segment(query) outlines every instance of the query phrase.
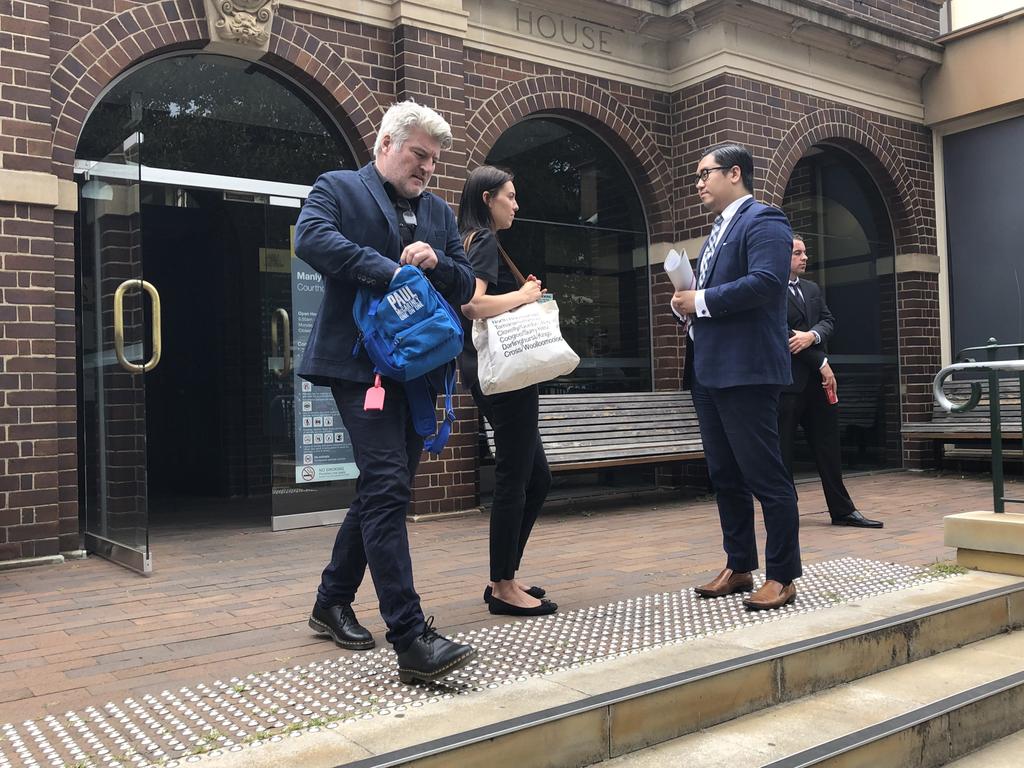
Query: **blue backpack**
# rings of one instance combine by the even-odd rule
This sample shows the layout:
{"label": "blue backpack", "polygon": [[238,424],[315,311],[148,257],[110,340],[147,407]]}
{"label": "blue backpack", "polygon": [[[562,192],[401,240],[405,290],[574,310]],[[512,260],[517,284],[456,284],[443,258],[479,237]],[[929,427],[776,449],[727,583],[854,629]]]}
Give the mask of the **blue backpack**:
{"label": "blue backpack", "polygon": [[[364,346],[377,374],[403,382],[417,434],[425,438],[433,436],[424,446],[427,451],[438,454],[443,450],[455,420],[452,402],[455,380],[455,359],[463,348],[463,330],[457,315],[419,268],[405,264],[399,271],[383,295],[375,295],[369,288],[360,287],[353,305],[353,317],[361,332],[352,351],[354,358]],[[440,428],[436,424],[437,375],[433,372],[443,374],[444,414]]]}

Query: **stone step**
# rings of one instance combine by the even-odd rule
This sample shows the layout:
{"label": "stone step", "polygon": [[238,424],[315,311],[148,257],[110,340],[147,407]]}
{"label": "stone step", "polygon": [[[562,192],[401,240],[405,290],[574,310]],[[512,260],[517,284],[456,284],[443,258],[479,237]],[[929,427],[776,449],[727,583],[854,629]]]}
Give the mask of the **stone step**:
{"label": "stone step", "polygon": [[1024,729],[1002,738],[948,764],[946,768],[1020,768],[1024,754]]}
{"label": "stone step", "polygon": [[[601,768],[648,768],[683,765],[705,768],[799,768],[805,766],[914,766],[918,768],[935,768],[1024,726],[1024,632],[1018,631],[949,651],[724,723],[715,727],[600,763]],[[1015,765],[1022,765],[1019,751]]]}
{"label": "stone step", "polygon": [[[974,572],[905,587],[888,593],[866,595],[804,612],[769,612],[749,624],[737,596],[694,603],[692,610],[730,611],[734,600],[738,623],[715,623],[709,637],[687,638],[601,660],[584,660],[566,669],[512,678],[468,695],[445,695],[426,705],[363,720],[351,720],[239,752],[204,757],[203,764],[223,768],[291,765],[362,768],[407,765],[453,768],[464,766],[554,768],[595,764],[711,728],[728,721],[782,705],[799,707],[802,699],[887,670],[906,675],[910,665],[976,641],[1015,643],[1019,636],[995,637],[1024,624],[1024,582],[1015,577]],[[1013,670],[1011,655],[989,650],[984,656],[991,669]],[[836,718],[836,714],[803,710],[806,724]],[[935,681],[903,678],[909,690],[926,689]],[[642,621],[642,615],[626,612],[624,623]],[[887,717],[884,696],[878,694],[878,712]],[[613,635],[619,622],[611,621],[607,631]],[[808,589],[803,605],[814,603]],[[524,653],[536,653],[536,647],[523,646]]]}

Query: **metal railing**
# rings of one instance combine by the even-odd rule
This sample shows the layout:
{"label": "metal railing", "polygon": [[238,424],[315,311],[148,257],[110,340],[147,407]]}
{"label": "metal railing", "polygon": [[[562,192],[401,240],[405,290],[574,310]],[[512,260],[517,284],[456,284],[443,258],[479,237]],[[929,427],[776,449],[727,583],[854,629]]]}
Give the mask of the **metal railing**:
{"label": "metal railing", "polygon": [[[971,393],[967,401],[960,403],[955,403],[947,398],[943,390],[944,381],[954,373],[961,372],[985,373],[989,391],[990,434],[994,512],[1004,513],[1006,503],[1024,503],[1024,499],[1007,498],[1004,494],[1000,380],[1004,375],[1017,373],[1018,377],[1019,392],[1024,396],[1024,343],[999,345],[994,338],[990,338],[988,345],[966,348],[957,353],[957,362],[940,370],[933,380],[933,394],[938,405],[947,412],[960,413],[971,410],[979,404],[981,397],[981,381],[970,381]],[[996,360],[1000,350],[1016,350],[1017,360]],[[967,355],[979,352],[985,353],[987,360],[979,362]],[[1022,435],[1022,460],[1024,460],[1024,435]]]}

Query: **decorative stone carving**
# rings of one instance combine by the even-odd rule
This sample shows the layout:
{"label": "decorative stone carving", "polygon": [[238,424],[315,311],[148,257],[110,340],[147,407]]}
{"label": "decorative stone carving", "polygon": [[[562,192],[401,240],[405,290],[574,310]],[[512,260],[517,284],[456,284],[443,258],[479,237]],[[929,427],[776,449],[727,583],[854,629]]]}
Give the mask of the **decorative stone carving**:
{"label": "decorative stone carving", "polygon": [[211,40],[242,46],[246,48],[268,49],[273,16],[278,6],[277,0],[205,0]]}

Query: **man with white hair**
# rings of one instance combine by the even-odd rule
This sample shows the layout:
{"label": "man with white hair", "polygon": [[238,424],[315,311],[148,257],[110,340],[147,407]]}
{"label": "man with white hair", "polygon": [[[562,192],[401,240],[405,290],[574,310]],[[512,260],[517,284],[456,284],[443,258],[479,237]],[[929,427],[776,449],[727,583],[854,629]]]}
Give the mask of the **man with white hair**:
{"label": "man with white hair", "polygon": [[297,374],[317,385],[330,386],[353,447],[358,473],[355,498],[337,534],[330,563],[325,567],[308,625],[345,648],[356,650],[373,648],[373,636],[359,624],[351,606],[368,565],[387,629],[387,638],[398,654],[399,675],[404,682],[435,680],[466,664],[476,651],[440,636],[425,619],[414,587],[406,520],[412,485],[424,444],[416,432],[403,385],[384,378],[386,396],[381,410],[365,410],[366,388],[374,382],[374,367],[358,342],[359,334],[352,311],[358,287],[365,286],[383,294],[402,264],[418,267],[453,306],[469,302],[475,285],[473,271],[465,257],[455,217],[447,203],[425,190],[442,149],[449,149],[453,140],[449,124],[433,110],[408,100],[392,106],[384,115],[374,148],[374,160],[357,171],[334,171],[323,174],[315,183],[298,218],[295,235],[295,253],[323,277],[324,297]]}

